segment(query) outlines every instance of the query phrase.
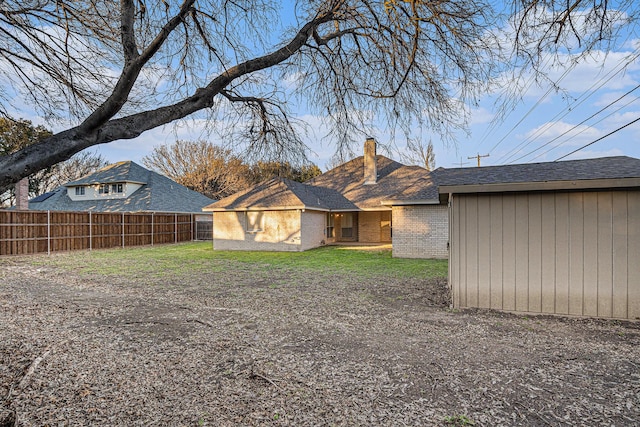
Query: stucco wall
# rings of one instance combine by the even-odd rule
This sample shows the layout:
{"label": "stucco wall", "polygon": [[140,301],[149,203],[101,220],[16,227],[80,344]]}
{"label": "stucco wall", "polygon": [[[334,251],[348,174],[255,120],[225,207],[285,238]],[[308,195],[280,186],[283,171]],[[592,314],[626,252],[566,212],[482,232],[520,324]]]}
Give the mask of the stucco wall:
{"label": "stucco wall", "polygon": [[287,211],[229,212],[214,212],[213,246],[215,250],[257,250],[280,251],[301,251],[301,212],[296,210]]}
{"label": "stucco wall", "polygon": [[454,306],[459,307],[477,307],[513,311],[629,319],[640,319],[640,191],[600,191],[596,192],[498,194],[486,195],[454,195],[451,213],[452,237],[449,281],[452,287]]}
{"label": "stucco wall", "polygon": [[447,205],[415,205],[413,206],[394,206],[392,213],[392,251],[394,257],[403,258],[433,258],[446,259],[449,255],[447,244],[449,237]]}
{"label": "stucco wall", "polygon": [[327,239],[325,234],[326,230],[326,213],[322,212],[305,210],[301,217],[302,222],[301,245],[301,250],[305,250],[321,246],[323,241],[326,243]]}

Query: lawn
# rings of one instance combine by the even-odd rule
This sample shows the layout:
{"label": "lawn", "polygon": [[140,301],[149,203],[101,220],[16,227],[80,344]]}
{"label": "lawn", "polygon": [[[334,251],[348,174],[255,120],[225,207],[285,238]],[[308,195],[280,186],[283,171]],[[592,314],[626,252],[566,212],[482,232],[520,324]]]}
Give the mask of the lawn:
{"label": "lawn", "polygon": [[330,246],[302,253],[214,252],[208,243],[185,244],[0,259],[0,426],[64,425],[279,426],[367,426],[630,425],[640,425],[640,326],[636,323],[542,316],[523,316],[479,310],[457,311],[449,308],[445,261],[392,259],[389,251],[365,251]]}
{"label": "lawn", "polygon": [[378,277],[409,278],[431,278],[447,276],[447,260],[425,260],[392,258],[390,250],[368,250],[345,246],[329,246],[302,252],[213,251],[211,243],[203,242],[176,245],[165,245],[123,249],[77,252],[70,256],[64,254],[47,258],[37,258],[34,262],[43,265],[50,265],[77,270],[87,274],[113,275],[120,276],[126,275],[135,276],[146,274],[154,276],[163,275],[169,270],[174,274],[188,274],[194,271],[203,271],[214,272],[234,268],[252,268],[285,271],[295,271],[301,274],[342,273],[364,278]]}

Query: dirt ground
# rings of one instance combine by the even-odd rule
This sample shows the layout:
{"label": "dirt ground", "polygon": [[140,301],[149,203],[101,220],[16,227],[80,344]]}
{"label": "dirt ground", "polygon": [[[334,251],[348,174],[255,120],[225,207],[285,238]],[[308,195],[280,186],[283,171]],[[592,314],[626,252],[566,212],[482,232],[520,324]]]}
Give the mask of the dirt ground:
{"label": "dirt ground", "polygon": [[390,426],[517,426],[640,426],[640,327],[639,323],[538,316],[521,316],[485,311],[450,311],[444,280],[357,280],[343,273],[320,272],[312,277],[252,268],[154,278],[89,277],[53,267],[36,268],[22,258],[0,259],[0,426],[99,425],[233,426],[237,425]]}

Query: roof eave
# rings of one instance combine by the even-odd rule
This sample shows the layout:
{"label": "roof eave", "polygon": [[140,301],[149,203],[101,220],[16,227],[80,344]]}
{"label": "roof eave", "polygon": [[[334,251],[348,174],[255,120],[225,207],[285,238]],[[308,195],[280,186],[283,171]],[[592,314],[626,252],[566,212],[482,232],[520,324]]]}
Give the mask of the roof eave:
{"label": "roof eave", "polygon": [[409,199],[407,200],[384,200],[380,203],[386,206],[397,206],[418,205],[431,205],[440,204],[440,199]]}
{"label": "roof eave", "polygon": [[597,189],[636,188],[640,187],[640,177],[635,178],[624,178],[602,179],[553,181],[510,183],[480,184],[454,185],[443,185],[439,186],[439,193],[484,193],[507,192],[549,191],[563,191]]}
{"label": "roof eave", "polygon": [[261,206],[239,207],[234,208],[226,207],[228,208],[206,207],[202,208],[202,212],[235,212],[258,211],[272,211],[295,210],[311,210],[327,212],[332,211],[327,208],[311,206],[300,205],[298,206]]}
{"label": "roof eave", "polygon": [[148,183],[140,181],[120,180],[114,180],[112,181],[97,181],[79,182],[81,181],[76,182],[72,182],[64,184],[64,187],[74,187],[78,186],[97,185],[104,184],[125,183],[129,183],[131,184],[144,185]]}

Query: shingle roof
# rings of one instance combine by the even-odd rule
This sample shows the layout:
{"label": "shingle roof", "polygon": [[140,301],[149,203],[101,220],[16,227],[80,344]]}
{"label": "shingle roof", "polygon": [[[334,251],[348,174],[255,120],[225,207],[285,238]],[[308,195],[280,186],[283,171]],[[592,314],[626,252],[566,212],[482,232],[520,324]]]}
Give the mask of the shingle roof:
{"label": "shingle roof", "polygon": [[[50,196],[43,200],[32,199],[29,204],[29,208],[33,210],[86,211],[123,212],[152,211],[161,212],[200,212],[204,206],[210,204],[213,200],[197,192],[193,191],[158,173],[148,170],[133,162],[127,161],[113,164],[80,179],[66,184],[54,190]],[[140,188],[128,197],[124,199],[108,199],[73,201],[68,196],[66,187],[114,182],[130,182],[142,184]]]}
{"label": "shingle roof", "polygon": [[[416,166],[407,166],[381,155],[376,155],[377,167],[377,184],[364,185],[364,157],[360,156],[305,183],[316,187],[334,190],[359,209],[380,209],[383,202],[393,199],[399,194],[405,193],[412,193],[429,185],[429,173],[426,169]],[[433,198],[437,199],[437,193]]]}
{"label": "shingle roof", "polygon": [[129,182],[143,184],[147,183],[150,171],[134,162],[130,161],[123,161],[108,165],[95,172],[85,176],[75,181],[64,184],[68,187],[73,186],[106,183]]}
{"label": "shingle roof", "polygon": [[339,193],[332,191],[281,178],[274,178],[256,185],[246,190],[231,195],[205,207],[205,211],[228,210],[241,210],[275,208],[330,210],[341,204],[351,209],[356,209],[353,205],[348,203]]}
{"label": "shingle roof", "polygon": [[279,208],[300,208],[339,211],[369,210],[389,209],[382,204],[400,194],[406,197],[414,193],[437,201],[437,190],[426,169],[416,166],[406,166],[379,154],[376,158],[377,170],[377,184],[364,185],[364,157],[360,156],[304,183],[300,183],[282,179],[276,179],[264,182],[207,206],[204,210],[233,210]]}
{"label": "shingle roof", "polygon": [[536,163],[452,169],[447,169],[438,174],[437,180],[439,185],[447,186],[462,185],[478,185],[538,182],[589,180],[602,179],[640,178],[640,159],[623,156],[603,158]]}

